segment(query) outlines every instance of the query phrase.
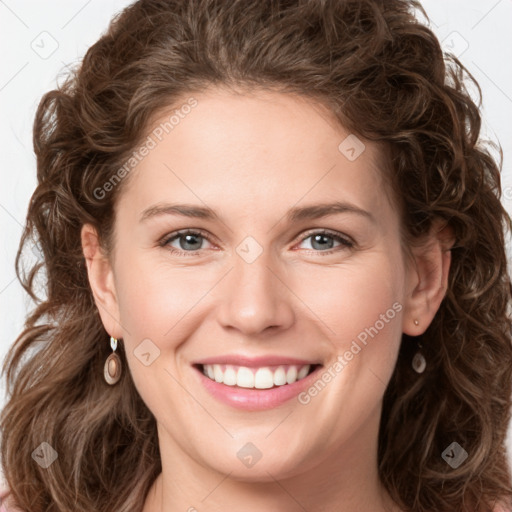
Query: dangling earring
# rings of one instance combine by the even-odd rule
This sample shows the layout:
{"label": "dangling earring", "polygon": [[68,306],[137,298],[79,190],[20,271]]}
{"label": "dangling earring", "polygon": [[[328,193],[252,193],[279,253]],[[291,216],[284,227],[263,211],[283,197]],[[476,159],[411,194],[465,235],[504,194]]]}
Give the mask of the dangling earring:
{"label": "dangling earring", "polygon": [[108,385],[112,385],[116,384],[119,380],[121,375],[122,368],[121,359],[115,352],[117,348],[117,339],[110,337],[110,343],[113,353],[109,355],[105,362],[104,371],[104,378]]}
{"label": "dangling earring", "polygon": [[[414,356],[412,360],[412,367],[418,374],[423,373],[426,367],[426,360],[421,351],[422,346],[421,342],[418,342],[418,350]],[[416,318],[413,323],[417,326],[419,325],[419,322]]]}

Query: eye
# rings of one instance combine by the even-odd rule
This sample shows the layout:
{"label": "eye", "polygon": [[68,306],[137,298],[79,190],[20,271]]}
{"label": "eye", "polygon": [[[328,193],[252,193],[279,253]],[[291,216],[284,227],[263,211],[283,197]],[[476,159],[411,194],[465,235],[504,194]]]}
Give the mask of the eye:
{"label": "eye", "polygon": [[[169,248],[171,252],[181,255],[196,255],[204,247],[201,247],[203,240],[208,240],[208,239],[203,231],[185,230],[180,232],[172,233],[163,238],[159,243],[159,246]],[[178,240],[179,248],[174,247],[170,244]]]}
{"label": "eye", "polygon": [[[159,243],[160,246],[167,248],[173,253],[186,256],[196,256],[203,248],[201,243],[205,240],[209,240],[208,236],[202,230],[192,230],[188,229],[172,233],[164,237]],[[354,242],[344,235],[340,233],[327,230],[319,230],[311,232],[305,237],[302,238],[301,243],[305,242],[306,240],[311,239],[312,252],[327,255],[337,252],[344,249],[349,249],[355,246]],[[333,239],[339,243],[338,247],[333,249]],[[178,241],[179,247],[175,247],[171,244]]]}
{"label": "eye", "polygon": [[[323,255],[331,254],[340,250],[353,248],[355,244],[348,237],[337,232],[333,232],[326,230],[320,230],[308,234],[308,236],[304,237],[301,242],[311,239],[311,245],[313,249],[321,249],[312,251],[321,253]],[[333,246],[333,242],[328,239],[338,241],[340,245],[335,249],[331,250]]]}

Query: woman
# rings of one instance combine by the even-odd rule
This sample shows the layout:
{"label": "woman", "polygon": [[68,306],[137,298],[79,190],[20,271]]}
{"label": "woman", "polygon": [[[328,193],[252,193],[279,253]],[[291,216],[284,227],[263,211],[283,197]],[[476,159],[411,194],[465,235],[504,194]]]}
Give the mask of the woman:
{"label": "woman", "polygon": [[[509,418],[512,371],[511,324],[506,310],[512,300],[503,237],[512,224],[501,204],[499,166],[478,140],[481,116],[465,89],[465,68],[455,59],[444,58],[436,37],[413,17],[418,3],[402,0],[224,2],[220,0],[140,0],[126,9],[86,55],[80,69],[40,102],[33,131],[39,174],[18,256],[20,278],[31,295],[39,270],[45,271],[47,292],[5,361],[9,400],[2,414],[2,462],[14,507],[31,512],[64,510],[141,512],[224,510],[500,511],[509,510],[512,487],[503,444]],[[44,256],[44,266],[22,271],[22,248],[37,239]]]}

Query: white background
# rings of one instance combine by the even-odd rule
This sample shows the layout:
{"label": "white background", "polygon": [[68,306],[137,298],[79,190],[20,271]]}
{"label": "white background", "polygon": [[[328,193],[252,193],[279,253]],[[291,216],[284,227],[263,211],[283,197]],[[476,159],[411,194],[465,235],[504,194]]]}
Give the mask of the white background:
{"label": "white background", "polygon": [[[77,62],[105,30],[112,15],[130,3],[125,0],[63,0],[47,2],[32,0],[0,0],[0,47],[1,55],[0,78],[0,174],[0,360],[4,359],[7,350],[21,330],[26,312],[30,305],[15,277],[14,260],[30,196],[35,186],[35,159],[32,149],[31,129],[38,101],[46,91],[55,88],[57,75],[66,72],[66,65]],[[445,49],[457,54],[482,86],[483,94],[484,137],[501,143],[504,154],[502,182],[504,190],[503,203],[512,214],[512,0],[424,0],[422,3],[431,19],[431,27],[443,44]],[[0,387],[0,408],[6,399],[3,378]]]}

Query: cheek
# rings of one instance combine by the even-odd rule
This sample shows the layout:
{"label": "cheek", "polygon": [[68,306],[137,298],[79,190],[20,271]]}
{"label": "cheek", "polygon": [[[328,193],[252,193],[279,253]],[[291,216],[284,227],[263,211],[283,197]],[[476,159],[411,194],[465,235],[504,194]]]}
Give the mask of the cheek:
{"label": "cheek", "polygon": [[183,395],[172,376],[178,377],[172,361],[182,342],[188,337],[187,326],[187,314],[198,301],[201,290],[190,281],[192,275],[175,268],[171,270],[153,262],[149,257],[133,257],[120,260],[117,266],[116,281],[121,325],[123,329],[126,354],[132,377],[136,387],[148,407],[157,417],[162,402],[169,399],[177,402],[184,401],[176,408],[188,408],[187,400],[179,398]]}
{"label": "cheek", "polygon": [[[319,418],[324,418],[328,425],[331,412],[343,403],[347,413],[361,419],[376,406],[394,370],[402,335],[402,321],[404,276],[398,259],[389,258],[384,251],[336,269],[324,269],[302,280],[301,291],[303,300],[314,313],[321,332],[329,341],[328,347],[333,357],[326,370],[330,372],[328,388],[332,392],[323,394],[314,406]],[[312,397],[317,391],[312,389]]]}
{"label": "cheek", "polygon": [[172,330],[177,323],[198,300],[204,287],[194,274],[194,269],[179,268],[156,259],[149,254],[141,253],[138,257],[134,256],[121,258],[116,267],[116,289],[118,293],[118,302],[122,326],[130,333],[132,332],[148,337],[154,336],[156,340],[163,340],[165,334]]}
{"label": "cheek", "polygon": [[[301,403],[311,407],[310,411],[327,430],[334,428],[348,436],[378,406],[395,366],[401,339],[404,277],[400,264],[383,253],[379,256],[375,254],[367,260],[345,266],[338,271],[310,276],[303,283],[302,293],[313,290],[305,301],[321,321],[322,332],[329,339],[332,358],[321,377],[301,397]],[[343,407],[344,415],[333,417],[332,412]],[[315,282],[318,286],[312,287]]]}
{"label": "cheek", "polygon": [[304,273],[296,282],[298,295],[310,312],[308,316],[314,315],[319,321],[323,331],[341,351],[360,335],[361,340],[365,337],[366,330],[376,326],[377,330],[396,337],[396,333],[401,333],[400,312],[403,308],[400,302],[403,296],[404,277],[399,265],[394,265],[390,259],[373,257],[361,259],[337,268],[322,268]]}

